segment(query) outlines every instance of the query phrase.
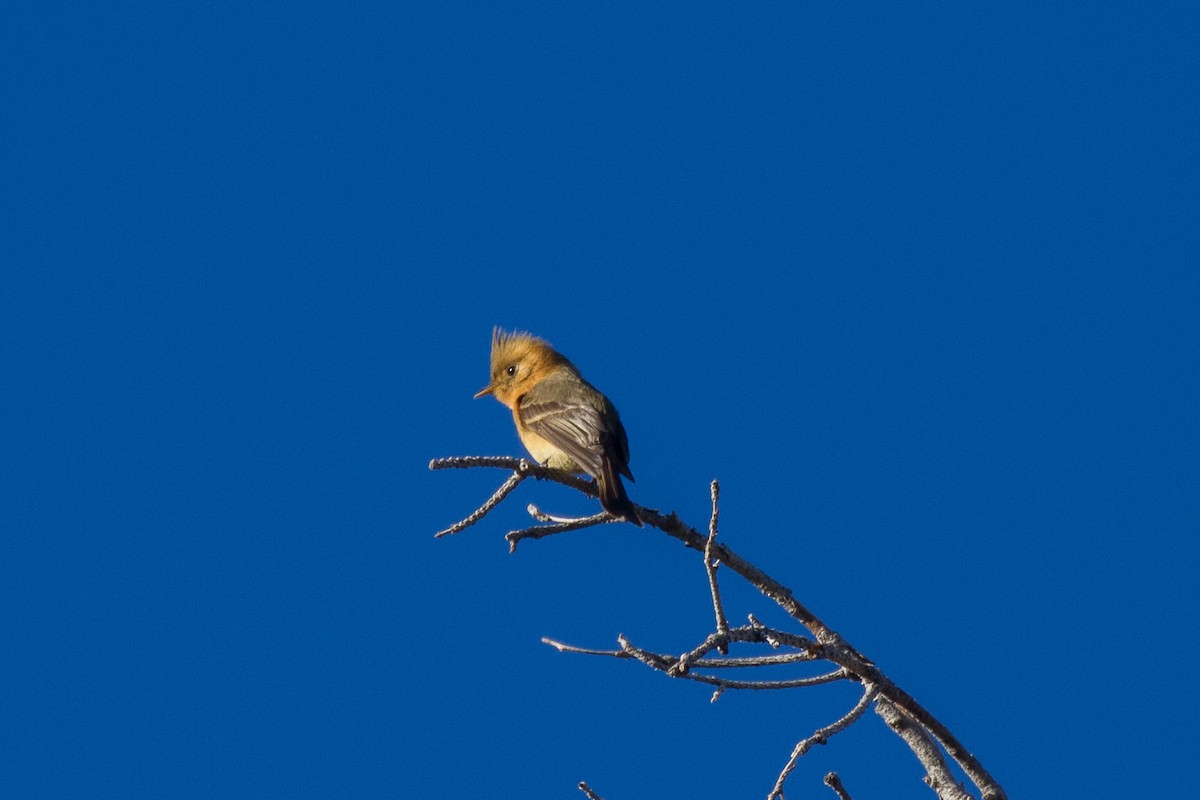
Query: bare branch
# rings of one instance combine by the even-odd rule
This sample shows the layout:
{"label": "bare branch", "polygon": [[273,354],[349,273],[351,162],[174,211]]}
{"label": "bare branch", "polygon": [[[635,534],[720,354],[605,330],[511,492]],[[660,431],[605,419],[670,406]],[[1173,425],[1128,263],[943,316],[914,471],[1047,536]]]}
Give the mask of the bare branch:
{"label": "bare branch", "polygon": [[541,637],[542,643],[546,644],[561,652],[613,657],[627,659],[633,656],[623,651],[614,651],[585,648],[567,644],[547,637]]}
{"label": "bare branch", "polygon": [[590,497],[598,497],[598,490],[594,481],[585,479],[571,473],[537,464],[526,459],[507,456],[456,456],[430,460],[429,469],[433,471],[448,469],[460,469],[480,467],[492,467],[510,470],[541,480],[550,480],[575,489]]}
{"label": "bare branch", "polygon": [[[708,535],[704,537],[673,514],[663,515],[656,510],[636,506],[642,521],[703,554],[718,628],[698,648],[676,659],[634,648],[621,638],[622,652],[573,650],[626,658],[631,657],[668,674],[717,685],[713,700],[726,688],[772,688],[848,678],[862,683],[880,698],[891,702],[919,732],[939,744],[981,791],[981,800],[1007,800],[1004,791],[977,760],[938,719],[889,679],[872,662],[797,600],[789,589],[716,541],[719,487],[714,480],[712,487],[713,510]],[[711,676],[689,674],[696,666],[721,667],[763,666],[770,662],[763,659],[705,659],[714,648],[724,653],[729,641],[766,643],[776,648],[787,646],[799,651],[785,656],[794,660],[825,659],[840,668],[829,675],[798,679],[800,683],[784,681],[766,682],[733,682]],[[724,615],[715,574],[717,564],[722,564],[749,582],[812,633],[815,640],[764,626],[751,616],[749,626],[730,629]],[[526,477],[551,480],[593,497],[598,496],[595,482],[513,457],[457,457],[431,460],[430,469],[492,467],[513,470],[513,474],[475,513],[438,535],[457,532],[481,519]],[[536,519],[553,523],[510,532],[507,537],[512,551],[523,538],[535,539],[617,520],[605,513],[577,519],[552,517],[530,507]],[[811,748],[813,736],[797,745]],[[779,787],[799,755],[780,778]]]}
{"label": "bare branch", "polygon": [[[701,658],[691,663],[691,668],[720,669],[730,669],[777,666],[783,664],[811,662],[816,659],[810,652],[792,653],[739,658],[729,658],[713,659]],[[571,645],[548,637],[541,637],[541,641],[561,652],[613,657],[625,659],[632,658],[631,654],[622,650],[602,650]],[[662,659],[669,659],[669,656],[661,655]],[[848,675],[843,669],[842,674]]]}
{"label": "bare branch", "polygon": [[983,767],[973,754],[969,752],[945,726],[913,698],[880,673],[873,665],[870,671],[886,683],[880,690],[881,695],[906,712],[913,721],[921,725],[949,754],[981,791],[982,800],[1006,800],[1007,796],[1000,786]]}
{"label": "bare branch", "polygon": [[[716,623],[716,630],[719,635],[727,636],[729,627],[722,603],[716,573],[719,562],[713,558],[713,547],[717,533],[718,513],[719,483],[714,479],[711,483],[711,489],[712,511],[708,536],[703,556],[705,568],[708,576]],[[723,642],[717,646],[722,654],[728,652],[727,644]]]}
{"label": "bare branch", "polygon": [[581,781],[577,787],[587,796],[588,800],[603,800],[600,796],[589,787],[587,783]]}
{"label": "bare branch", "polygon": [[[621,522],[625,520],[613,516],[606,511],[583,518],[568,519],[548,525],[537,526],[511,531],[504,536],[509,545],[509,552],[514,553],[519,542],[525,539],[538,539],[560,533],[572,531],[607,523]],[[530,514],[537,510],[535,506],[530,506]]]}
{"label": "bare branch", "polygon": [[575,523],[585,519],[589,519],[589,517],[567,517],[559,515],[555,515],[540,509],[537,505],[531,503],[526,506],[527,513],[532,517],[539,522],[560,524],[571,523]]}
{"label": "bare branch", "polygon": [[783,796],[783,785],[789,775],[794,769],[799,759],[815,744],[825,744],[831,736],[843,730],[863,715],[872,700],[876,698],[878,691],[873,684],[867,683],[859,700],[851,710],[841,718],[828,726],[817,730],[814,734],[800,741],[796,746],[768,796],[768,800],[780,800]]}
{"label": "bare branch", "polygon": [[521,472],[514,472],[481,506],[461,521],[435,534],[436,538],[454,534],[463,530],[479,521],[513,491],[525,477]]}
{"label": "bare branch", "polygon": [[[851,675],[842,668],[820,675],[785,680],[765,681],[743,681],[696,673],[692,671],[681,671],[677,669],[679,662],[668,655],[657,653],[635,646],[622,635],[617,638],[622,648],[621,653],[624,657],[631,657],[658,671],[664,672],[671,677],[686,679],[719,687],[723,689],[768,690],[797,688],[817,685],[850,679]],[[614,653],[602,652],[596,654],[617,655]]]}
{"label": "bare branch", "polygon": [[809,662],[817,659],[810,653],[805,652],[748,657],[714,658],[702,658],[692,663],[692,668],[705,668],[712,669],[758,667],[776,666],[782,664]]}
{"label": "bare branch", "polygon": [[836,794],[839,800],[851,800],[850,795],[844,787],[837,772],[830,772],[825,776],[824,781],[827,786],[831,787]]}
{"label": "bare branch", "polygon": [[970,794],[963,790],[948,768],[937,745],[924,728],[891,702],[881,698],[876,707],[876,712],[884,721],[911,749],[926,770],[926,782],[936,793],[940,800],[975,800]]}
{"label": "bare branch", "polygon": [[685,676],[677,676],[685,679],[716,686],[722,690],[749,690],[756,691],[794,689],[821,685],[845,680],[849,677],[842,668],[833,671],[810,677],[769,681],[745,681],[729,679],[695,673],[690,673]]}

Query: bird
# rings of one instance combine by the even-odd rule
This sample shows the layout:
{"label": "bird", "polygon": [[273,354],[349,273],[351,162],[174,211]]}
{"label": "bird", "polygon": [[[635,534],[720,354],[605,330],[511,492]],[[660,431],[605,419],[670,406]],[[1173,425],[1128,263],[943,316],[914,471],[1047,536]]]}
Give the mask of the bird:
{"label": "bird", "polygon": [[490,363],[490,383],[475,395],[476,399],[490,394],[512,411],[519,438],[535,460],[547,467],[588,475],[597,481],[601,506],[612,515],[641,527],[643,523],[622,482],[621,476],[634,480],[629,467],[629,450],[626,432],[614,405],[605,395],[584,379],[577,368],[546,341],[526,332],[506,331],[496,326],[493,330]]}

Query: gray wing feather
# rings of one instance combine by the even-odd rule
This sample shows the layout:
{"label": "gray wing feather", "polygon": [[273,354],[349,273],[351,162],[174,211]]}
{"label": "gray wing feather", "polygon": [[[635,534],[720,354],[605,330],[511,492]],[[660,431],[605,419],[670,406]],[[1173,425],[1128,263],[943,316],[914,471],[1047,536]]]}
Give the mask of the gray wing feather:
{"label": "gray wing feather", "polygon": [[520,404],[521,421],[528,427],[563,451],[593,477],[600,475],[605,451],[605,443],[602,436],[603,424],[599,413],[589,405],[552,400],[540,401],[527,394]]}

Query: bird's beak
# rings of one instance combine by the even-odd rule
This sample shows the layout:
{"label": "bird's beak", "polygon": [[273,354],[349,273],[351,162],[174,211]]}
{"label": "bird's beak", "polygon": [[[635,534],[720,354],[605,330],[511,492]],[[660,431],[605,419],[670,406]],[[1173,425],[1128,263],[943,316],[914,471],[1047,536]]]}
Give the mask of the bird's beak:
{"label": "bird's beak", "polygon": [[489,385],[474,395],[474,399],[478,399],[478,398],[493,394],[495,387],[494,385]]}

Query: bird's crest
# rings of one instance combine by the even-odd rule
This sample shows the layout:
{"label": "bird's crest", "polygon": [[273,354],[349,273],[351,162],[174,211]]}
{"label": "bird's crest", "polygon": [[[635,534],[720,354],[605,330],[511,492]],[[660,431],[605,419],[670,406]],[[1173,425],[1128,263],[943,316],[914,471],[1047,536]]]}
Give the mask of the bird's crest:
{"label": "bird's crest", "polygon": [[553,363],[565,360],[549,343],[542,339],[524,331],[506,331],[497,326],[493,328],[491,355],[491,366],[494,371],[508,364],[521,362],[531,355],[536,355],[539,361]]}

